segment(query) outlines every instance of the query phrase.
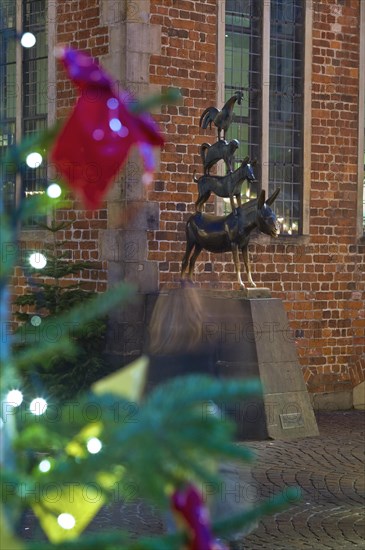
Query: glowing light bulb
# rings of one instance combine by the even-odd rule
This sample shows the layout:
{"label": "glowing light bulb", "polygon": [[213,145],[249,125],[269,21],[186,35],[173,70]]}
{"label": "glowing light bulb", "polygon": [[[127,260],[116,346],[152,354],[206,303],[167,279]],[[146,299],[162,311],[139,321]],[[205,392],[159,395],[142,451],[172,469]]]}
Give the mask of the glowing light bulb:
{"label": "glowing light bulb", "polygon": [[26,48],[30,48],[34,46],[36,42],[36,38],[32,33],[28,32],[27,32],[23,34],[20,41],[21,45]]}
{"label": "glowing light bulb", "polygon": [[30,321],[33,327],[34,326],[39,326],[41,323],[41,317],[37,316],[39,315],[36,315],[32,316],[32,317]]}
{"label": "glowing light bulb", "polygon": [[38,467],[41,472],[44,473],[48,472],[50,470],[51,466],[51,464],[49,460],[45,459],[41,461]]}
{"label": "glowing light bulb", "polygon": [[43,159],[41,155],[39,153],[35,152],[28,154],[26,158],[26,162],[27,166],[33,169],[35,169],[39,167],[42,163]]}
{"label": "glowing light bulb", "polygon": [[40,397],[36,397],[38,398],[33,399],[31,403],[29,408],[32,414],[39,416],[45,413],[45,412],[47,408],[47,404],[46,400]]}
{"label": "glowing light bulb", "polygon": [[119,105],[119,101],[115,98],[110,98],[107,100],[107,104],[108,108],[112,110],[116,110],[117,109]]}
{"label": "glowing light bulb", "polygon": [[56,183],[53,183],[49,185],[46,192],[47,192],[47,195],[51,198],[57,198],[61,195],[62,191],[61,187]]}
{"label": "glowing light bulb", "polygon": [[32,253],[29,258],[29,262],[32,267],[38,269],[43,269],[47,264],[47,260],[45,256],[43,254],[39,253]]}
{"label": "glowing light bulb", "polygon": [[118,132],[122,129],[122,125],[121,121],[117,118],[112,118],[109,123],[109,126],[113,131]]}
{"label": "glowing light bulb", "polygon": [[6,398],[6,402],[11,405],[11,406],[16,407],[20,406],[23,400],[23,395],[21,391],[17,389],[15,389],[9,391]]}
{"label": "glowing light bulb", "polygon": [[98,438],[94,437],[94,438],[89,439],[87,443],[87,450],[92,454],[96,454],[100,451],[102,447],[102,443],[101,442]]}
{"label": "glowing light bulb", "polygon": [[58,516],[57,521],[60,526],[61,527],[66,530],[70,530],[71,529],[75,526],[76,522],[75,517],[68,513],[63,513]]}

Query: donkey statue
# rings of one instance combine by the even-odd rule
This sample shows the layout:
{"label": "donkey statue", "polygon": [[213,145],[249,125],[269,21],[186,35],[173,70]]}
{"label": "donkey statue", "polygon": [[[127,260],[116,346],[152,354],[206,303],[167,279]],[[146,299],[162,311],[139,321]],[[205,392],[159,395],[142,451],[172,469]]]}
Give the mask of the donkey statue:
{"label": "donkey statue", "polygon": [[198,198],[195,204],[197,211],[201,213],[203,204],[209,199],[212,192],[221,197],[230,198],[231,207],[233,213],[235,210],[234,196],[235,196],[239,207],[241,206],[241,190],[242,184],[246,179],[250,182],[256,181],[252,168],[256,161],[249,163],[249,157],[246,157],[243,161],[240,167],[233,172],[223,176],[216,176],[204,175],[197,179],[196,179],[194,174],[194,180],[198,185]]}
{"label": "donkey statue", "polygon": [[188,279],[192,278],[196,260],[203,249],[208,251],[217,253],[232,252],[238,282],[241,288],[246,288],[241,278],[239,255],[241,249],[249,283],[252,287],[256,286],[252,279],[248,254],[248,247],[250,235],[253,229],[257,228],[262,232],[273,237],[277,237],[280,230],[275,214],[270,207],[281,190],[277,189],[265,202],[265,191],[262,191],[258,199],[254,199],[237,208],[236,213],[231,213],[227,216],[216,216],[197,212],[188,219],[186,227],[186,251],[182,262],[181,277],[183,278],[189,264]]}

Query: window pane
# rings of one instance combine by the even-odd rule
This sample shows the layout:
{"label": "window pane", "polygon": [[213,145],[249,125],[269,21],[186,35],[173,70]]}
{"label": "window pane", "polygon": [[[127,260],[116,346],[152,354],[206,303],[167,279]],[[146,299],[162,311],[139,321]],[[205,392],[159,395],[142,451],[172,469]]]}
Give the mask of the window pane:
{"label": "window pane", "polygon": [[[23,49],[23,135],[27,137],[40,131],[47,127],[47,96],[48,74],[47,49],[47,4],[46,0],[23,0],[23,32],[32,32],[36,37],[35,47]],[[25,168],[22,175],[24,192],[26,197],[41,192],[45,189],[47,181],[47,172],[46,163],[42,163],[40,167],[36,169]],[[36,225],[39,218],[26,221],[26,225]]]}
{"label": "window pane", "polygon": [[303,163],[302,158],[302,148],[303,65],[302,40],[304,29],[304,9],[302,0],[271,0],[270,75],[269,161],[269,191],[272,192],[277,187],[282,188],[274,207],[282,220],[282,232],[290,234],[295,234],[301,231],[300,201],[302,186]]}
{"label": "window pane", "polygon": [[[236,102],[234,111],[235,117],[227,133],[226,140],[235,139],[240,140],[240,146],[236,153],[236,166],[246,156],[259,159],[261,126],[260,114],[261,110],[261,19],[260,2],[256,0],[226,0],[226,24],[225,33],[226,37],[225,50],[225,99],[228,100],[237,89],[243,91],[244,96],[240,107]],[[243,197],[253,196],[257,189],[242,189]],[[259,167],[255,167],[256,177],[260,179]]]}
{"label": "window pane", "polygon": [[[6,154],[7,148],[15,144],[15,109],[16,91],[15,78],[16,74],[15,63],[15,42],[14,42],[16,18],[16,9],[15,0],[3,2],[0,6],[0,119],[1,123],[0,128],[0,156],[2,157]],[[15,176],[10,166],[2,165],[2,170],[1,177],[3,188],[3,198],[5,211],[9,213],[13,207],[15,192]]]}

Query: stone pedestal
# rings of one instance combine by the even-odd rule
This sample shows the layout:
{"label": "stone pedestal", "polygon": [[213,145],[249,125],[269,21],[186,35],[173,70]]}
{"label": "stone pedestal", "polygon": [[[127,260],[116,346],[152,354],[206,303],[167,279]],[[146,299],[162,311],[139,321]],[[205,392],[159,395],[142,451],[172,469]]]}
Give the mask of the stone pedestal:
{"label": "stone pedestal", "polygon": [[227,411],[236,420],[238,427],[238,437],[244,439],[263,439],[265,435],[274,439],[290,439],[318,435],[317,424],[298,360],[293,337],[281,299],[272,299],[267,289],[249,289],[245,297],[244,292],[201,291],[205,306],[206,320],[203,329],[203,337],[208,342],[217,343],[218,361],[221,374],[225,377],[244,378],[259,377],[263,385],[263,405],[256,401],[241,403]]}
{"label": "stone pedestal", "polygon": [[[243,379],[259,377],[263,385],[263,396],[233,403],[218,403],[223,418],[232,418],[237,424],[237,440],[290,439],[318,435],[317,425],[310,400],[298,361],[292,332],[281,300],[271,298],[269,289],[258,288],[245,291],[233,291],[199,290],[204,308],[204,314],[201,339],[204,348],[215,353],[219,375],[223,377]],[[119,314],[118,323],[113,322],[113,346],[110,350],[118,366],[129,363],[144,352],[148,352],[148,328],[158,293],[140,294],[140,300],[130,309]]]}

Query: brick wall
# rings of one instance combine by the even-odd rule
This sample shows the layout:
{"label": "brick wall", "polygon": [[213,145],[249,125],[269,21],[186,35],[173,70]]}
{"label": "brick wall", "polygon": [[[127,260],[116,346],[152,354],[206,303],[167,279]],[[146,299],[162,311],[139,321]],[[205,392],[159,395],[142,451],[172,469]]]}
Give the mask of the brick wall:
{"label": "brick wall", "polygon": [[[68,242],[67,246],[72,252],[74,260],[81,260],[92,262],[93,268],[82,272],[83,287],[91,290],[106,291],[107,269],[107,263],[101,261],[98,245],[99,241],[99,231],[107,228],[107,213],[105,202],[103,208],[95,212],[84,210],[79,202],[75,201],[72,210],[58,212],[58,218],[69,221],[74,220],[70,229],[59,232],[59,238]],[[68,1],[57,2],[56,15],[56,35],[58,44],[67,44],[75,48],[89,52],[93,57],[98,58],[109,53],[109,28],[101,22],[101,13],[100,0],[70,0]],[[74,87],[66,76],[61,64],[57,63],[56,70],[57,92],[57,119],[64,119],[75,101],[77,93]]]}
{"label": "brick wall", "polygon": [[321,339],[300,348],[303,364],[308,365],[306,376],[311,389],[319,391],[336,391],[360,374],[359,365],[363,360],[365,319],[364,300],[364,244],[357,243],[356,211],[357,207],[357,152],[360,2],[351,0],[332,2],[328,0],[317,4],[314,14],[313,40],[312,117],[312,176],[310,214],[311,243],[318,249],[318,254],[313,255],[313,270],[309,273],[311,310],[318,315]]}

